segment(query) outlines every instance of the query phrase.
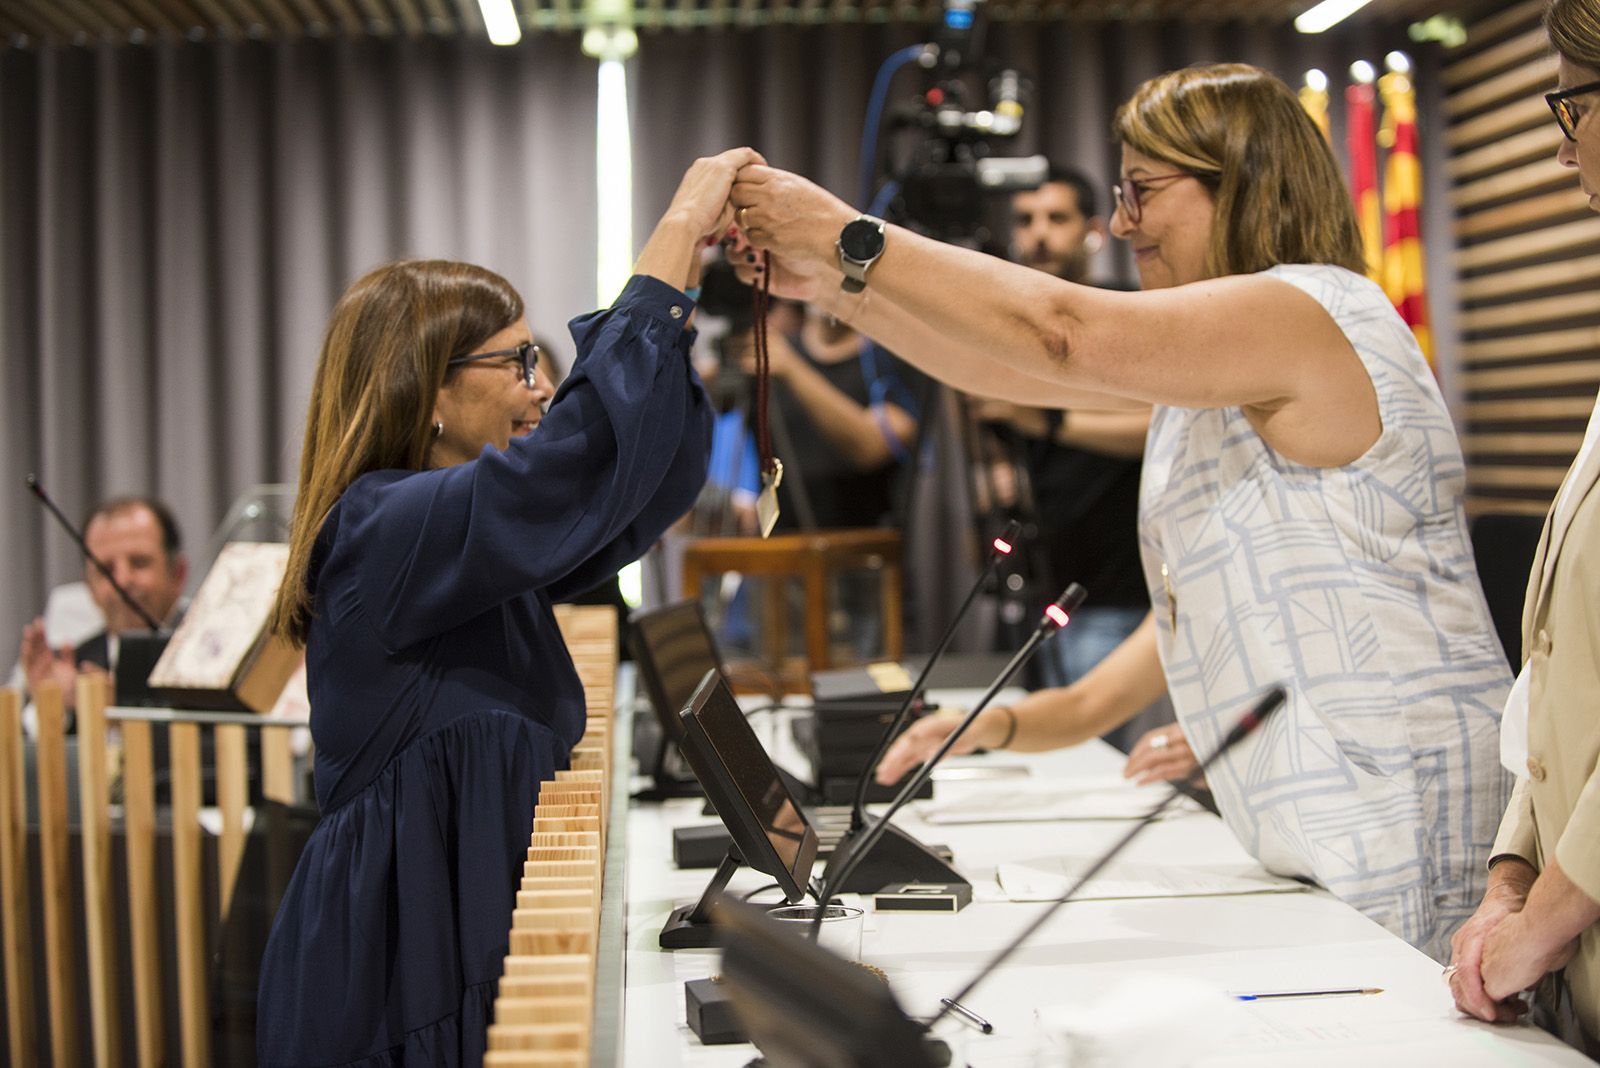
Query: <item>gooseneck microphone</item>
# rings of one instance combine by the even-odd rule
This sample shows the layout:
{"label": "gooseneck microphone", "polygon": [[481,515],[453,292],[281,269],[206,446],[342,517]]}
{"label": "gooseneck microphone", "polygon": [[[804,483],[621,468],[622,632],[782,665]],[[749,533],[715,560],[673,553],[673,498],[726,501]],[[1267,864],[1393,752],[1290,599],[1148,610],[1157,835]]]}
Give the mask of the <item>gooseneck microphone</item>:
{"label": "gooseneck microphone", "polygon": [[124,587],[115,579],[110,570],[90,549],[83,534],[64,514],[43,489],[35,475],[30,474],[25,477],[25,484],[30,491],[75,541],[85,559],[97,569],[119,596],[137,615],[153,633],[161,631],[161,624],[144,607],[137,603]]}
{"label": "gooseneck microphone", "polygon": [[[1021,522],[1012,519],[1001,534],[992,541],[989,561],[979,574],[958,610],[949,623],[899,709],[882,734],[857,783],[851,815],[849,834],[854,834],[862,830],[865,824],[865,804],[872,777],[876,767],[904,726],[914,705],[922,695],[933,666],[945,652],[957,629],[988,580],[998,573],[999,564],[1013,552],[1021,533]],[[847,837],[841,846],[849,843]]]}
{"label": "gooseneck microphone", "polygon": [[1169,791],[1168,795],[1119,839],[1073,883],[1063,895],[1052,902],[1037,916],[954,996],[941,999],[941,1010],[926,1022],[930,1028],[951,1011],[952,1007],[964,1003],[977,986],[998,968],[1056,912],[1107,866],[1133,839],[1166,811],[1174,801],[1185,795],[1178,786],[1194,788],[1213,764],[1239,742],[1249,735],[1286,701],[1286,692],[1280,685],[1267,692],[1223,739],[1209,757]]}
{"label": "gooseneck microphone", "polygon": [[977,703],[934,753],[905,784],[884,813],[860,835],[847,852],[842,845],[835,855],[838,870],[825,873],[818,909],[812,928],[813,938],[819,932],[826,906],[887,831],[891,819],[925,784],[941,760],[965,733],[998,692],[1005,687],[1043,641],[1068,624],[1070,616],[1086,599],[1088,592],[1080,585],[1072,582],[1055,603],[1047,606],[1034,632],[1006,665]]}

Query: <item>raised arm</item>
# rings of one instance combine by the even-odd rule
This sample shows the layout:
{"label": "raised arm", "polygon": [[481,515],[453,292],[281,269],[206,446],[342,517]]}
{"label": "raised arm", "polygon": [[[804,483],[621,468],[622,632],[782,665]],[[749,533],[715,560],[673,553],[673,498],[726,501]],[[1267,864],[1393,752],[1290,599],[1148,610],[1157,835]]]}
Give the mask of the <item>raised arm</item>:
{"label": "raised arm", "polygon": [[[996,357],[995,349],[988,342],[975,349],[938,330],[897,303],[873,297],[870,289],[858,297],[843,293],[839,285],[843,275],[832,262],[802,263],[779,254],[773,259],[773,292],[806,302],[855,328],[938,380],[965,393],[1026,405],[1058,407],[1080,406],[1115,410],[1138,403],[1123,397],[1068,387],[1056,379],[1037,377]],[[735,264],[743,281],[755,282],[757,253],[735,253]]]}
{"label": "raised arm", "polygon": [[[1152,292],[1124,293],[1079,286],[970,250],[942,244],[891,226],[884,253],[871,269],[867,290],[858,297],[830,295],[837,235],[857,212],[803,178],[759,165],[743,169],[732,195],[751,242],[774,253],[789,272],[810,278],[819,298],[833,302],[850,322],[916,361],[924,357],[915,344],[929,333],[946,338],[946,350],[987,355],[978,378],[1004,382],[1005,391],[979,388],[1008,400],[1030,380],[1152,403],[1189,407],[1243,406],[1267,442],[1298,461],[1332,467],[1358,458],[1382,430],[1371,380],[1342,332],[1318,302],[1284,281],[1262,276],[1231,276]],[[1083,398],[1035,395],[1030,403],[1056,406],[1105,407]]]}

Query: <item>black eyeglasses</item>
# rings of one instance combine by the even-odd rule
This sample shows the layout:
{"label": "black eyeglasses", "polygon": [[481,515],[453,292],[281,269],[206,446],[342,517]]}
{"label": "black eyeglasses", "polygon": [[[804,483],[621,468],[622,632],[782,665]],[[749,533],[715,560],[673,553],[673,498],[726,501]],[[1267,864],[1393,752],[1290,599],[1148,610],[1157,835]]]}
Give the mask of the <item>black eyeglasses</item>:
{"label": "black eyeglasses", "polygon": [[1170,174],[1139,178],[1123,178],[1112,188],[1113,196],[1117,205],[1121,207],[1130,223],[1137,224],[1142,216],[1142,198],[1151,183],[1195,176],[1187,172],[1177,172]]}
{"label": "black eyeglasses", "polygon": [[1544,95],[1545,99],[1555,116],[1559,126],[1567,140],[1576,141],[1577,125],[1583,114],[1572,101],[1577,97],[1600,90],[1600,81],[1590,83]]}
{"label": "black eyeglasses", "polygon": [[523,383],[529,388],[534,388],[537,384],[538,360],[542,351],[539,346],[530,341],[522,343],[514,348],[470,355],[451,359],[447,363],[447,367],[454,367],[485,360],[516,357],[520,364],[520,373]]}

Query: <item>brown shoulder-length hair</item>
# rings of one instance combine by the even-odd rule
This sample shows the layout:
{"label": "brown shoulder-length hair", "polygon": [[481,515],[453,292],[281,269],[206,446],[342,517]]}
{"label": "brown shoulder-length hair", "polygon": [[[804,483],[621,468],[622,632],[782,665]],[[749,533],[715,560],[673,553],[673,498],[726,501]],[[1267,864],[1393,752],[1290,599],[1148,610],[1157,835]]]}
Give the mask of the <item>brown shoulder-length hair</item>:
{"label": "brown shoulder-length hair", "polygon": [[1552,46],[1559,55],[1576,65],[1600,70],[1600,0],[1554,0],[1547,9],[1544,22]]}
{"label": "brown shoulder-length hair", "polygon": [[307,584],[312,548],[325,519],[342,493],[362,474],[385,469],[421,470],[426,464],[433,435],[430,424],[438,390],[445,380],[450,358],[466,355],[523,316],[522,297],[500,275],[470,264],[437,260],[409,260],[379,266],[350,286],[334,307],[314,378],[302,450],[298,491],[291,525],[289,560],[270,623],[272,630],[303,646],[310,622],[311,600]]}
{"label": "brown shoulder-length hair", "polygon": [[1127,146],[1195,176],[1211,191],[1215,204],[1207,265],[1211,276],[1252,273],[1285,263],[1335,264],[1360,273],[1365,270],[1361,239],[1351,199],[1327,141],[1288,86],[1270,73],[1246,64],[1210,64],[1176,70],[1145,81],[1115,115],[1113,135]]}

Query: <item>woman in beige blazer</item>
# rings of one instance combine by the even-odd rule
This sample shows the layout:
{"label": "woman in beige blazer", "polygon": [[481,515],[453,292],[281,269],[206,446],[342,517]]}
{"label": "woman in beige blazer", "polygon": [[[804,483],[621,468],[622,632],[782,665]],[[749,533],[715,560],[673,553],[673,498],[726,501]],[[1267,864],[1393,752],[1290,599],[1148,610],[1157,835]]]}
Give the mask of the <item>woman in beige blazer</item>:
{"label": "woman in beige blazer", "polygon": [[[1524,665],[1503,718],[1503,759],[1519,777],[1492,853],[1489,888],[1479,909],[1452,939],[1453,963],[1446,970],[1458,1008],[1485,1021],[1511,1021],[1525,1011],[1518,997],[1533,988],[1535,1016],[1592,1055],[1600,1051],[1600,746],[1600,408],[1598,401],[1583,445],[1551,508],[1531,574],[1523,620]],[[1556,156],[1562,165],[1576,169],[1592,210],[1600,211],[1600,0],[1553,0],[1546,13],[1546,28],[1559,60],[1557,91],[1547,97],[1565,136]]]}

